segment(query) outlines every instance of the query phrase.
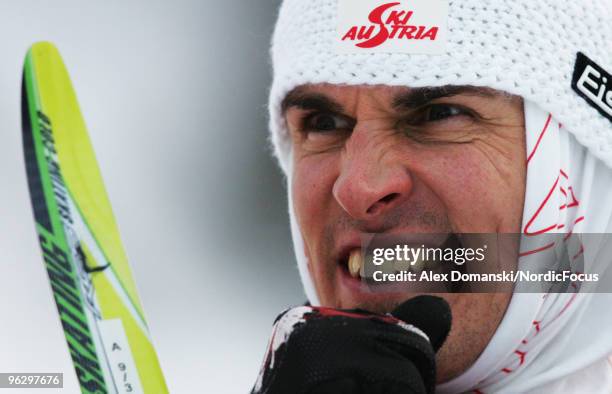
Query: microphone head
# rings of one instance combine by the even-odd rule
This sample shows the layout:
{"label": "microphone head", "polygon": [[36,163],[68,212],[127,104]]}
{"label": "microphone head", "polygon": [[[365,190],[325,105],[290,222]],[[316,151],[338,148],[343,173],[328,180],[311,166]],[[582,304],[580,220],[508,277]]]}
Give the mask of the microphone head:
{"label": "microphone head", "polygon": [[433,348],[437,352],[446,339],[451,328],[452,316],[450,308],[447,302],[443,299],[439,297],[427,295],[422,295],[410,299],[401,304],[392,311],[391,315],[401,320],[418,328],[427,335]]}

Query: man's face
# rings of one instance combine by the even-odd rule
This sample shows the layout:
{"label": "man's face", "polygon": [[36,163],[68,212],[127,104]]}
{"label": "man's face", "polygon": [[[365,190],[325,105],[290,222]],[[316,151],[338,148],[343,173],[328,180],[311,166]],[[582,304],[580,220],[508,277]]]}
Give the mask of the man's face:
{"label": "man's face", "polygon": [[[361,247],[361,236],[368,233],[396,234],[414,233],[519,233],[525,189],[525,136],[522,100],[492,90],[469,87],[455,87],[416,89],[375,86],[343,86],[323,84],[298,87],[283,101],[283,109],[292,140],[293,158],[292,186],[293,206],[300,228],[308,261],[308,267],[322,305],[337,308],[361,308],[377,312],[388,312],[415,293],[371,293],[359,280],[348,273],[347,262],[350,251]],[[453,324],[450,336],[438,355],[439,380],[444,381],[459,374],[475,361],[494,334],[512,294],[500,294],[443,294],[453,310]]]}

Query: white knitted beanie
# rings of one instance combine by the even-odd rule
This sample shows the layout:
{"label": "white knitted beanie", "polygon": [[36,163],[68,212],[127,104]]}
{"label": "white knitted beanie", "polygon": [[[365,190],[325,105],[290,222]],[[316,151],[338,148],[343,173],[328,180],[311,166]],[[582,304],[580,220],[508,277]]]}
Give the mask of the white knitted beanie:
{"label": "white knitted beanie", "polygon": [[[274,78],[269,101],[271,137],[282,169],[288,174],[290,146],[286,128],[280,112],[280,103],[287,93],[297,86],[311,83],[358,84],[377,84],[414,87],[453,85],[486,86],[514,94],[536,103],[545,111],[551,113],[575,135],[576,139],[607,164],[612,166],[612,122],[573,90],[571,84],[577,53],[581,52],[605,70],[612,74],[612,0],[464,0],[448,2],[448,40],[444,53],[437,55],[394,53],[337,53],[337,44],[342,35],[338,32],[338,0],[286,0],[282,4],[272,43]],[[371,5],[376,6],[387,2],[372,0]],[[607,91],[612,89],[611,79]]]}

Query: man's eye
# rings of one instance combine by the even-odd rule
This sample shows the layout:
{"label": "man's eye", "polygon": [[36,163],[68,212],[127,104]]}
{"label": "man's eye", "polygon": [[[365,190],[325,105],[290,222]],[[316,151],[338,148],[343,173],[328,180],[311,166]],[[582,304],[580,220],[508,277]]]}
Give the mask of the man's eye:
{"label": "man's eye", "polygon": [[452,105],[442,104],[435,104],[426,108],[423,115],[423,121],[428,122],[435,122],[444,120],[451,117],[462,115],[469,115],[468,111],[465,110],[461,107]]}
{"label": "man's eye", "polygon": [[304,121],[304,130],[312,132],[322,132],[342,130],[350,130],[353,126],[351,121],[345,117],[339,115],[324,113],[316,113],[308,116]]}

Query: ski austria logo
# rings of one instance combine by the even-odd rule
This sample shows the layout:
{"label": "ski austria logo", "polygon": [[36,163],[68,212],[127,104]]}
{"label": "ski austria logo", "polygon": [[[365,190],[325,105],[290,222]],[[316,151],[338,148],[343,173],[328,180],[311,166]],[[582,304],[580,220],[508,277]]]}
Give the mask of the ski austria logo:
{"label": "ski austria logo", "polygon": [[443,53],[446,41],[446,26],[448,11],[448,2],[441,0],[409,0],[397,1],[363,0],[338,0],[338,15],[337,50],[342,53],[387,52],[435,54]]}

